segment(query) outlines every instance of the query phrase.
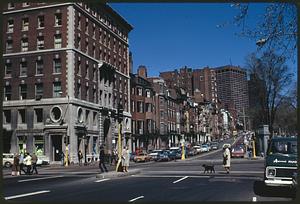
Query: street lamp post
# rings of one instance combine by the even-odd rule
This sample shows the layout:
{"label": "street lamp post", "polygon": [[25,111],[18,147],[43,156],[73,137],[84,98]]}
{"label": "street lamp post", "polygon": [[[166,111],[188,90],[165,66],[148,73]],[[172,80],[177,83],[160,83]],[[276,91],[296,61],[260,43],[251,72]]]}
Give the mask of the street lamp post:
{"label": "street lamp post", "polygon": [[[67,127],[67,129],[66,134],[64,140],[65,138],[65,150],[64,159],[64,163],[66,167],[68,166],[69,158],[68,156],[69,152],[68,144],[69,144],[68,128],[68,124]],[[60,125],[63,125],[64,124],[65,116],[69,106],[70,102],[70,99],[68,94],[67,97],[68,101],[67,106],[65,110],[64,114],[60,123]],[[60,91],[59,94],[62,95],[62,91]]]}
{"label": "street lamp post", "polygon": [[86,167],[87,163],[87,156],[86,154],[87,150],[86,152],[87,146],[87,137],[85,132],[83,136],[84,144],[84,164]]}
{"label": "street lamp post", "polygon": [[119,124],[118,131],[118,162],[116,168],[116,172],[122,172],[122,167],[121,163],[122,155],[122,149],[121,142],[122,144],[121,133],[121,129],[122,125],[121,123],[123,118],[122,117],[123,111],[123,107],[119,102],[117,112],[117,119]]}

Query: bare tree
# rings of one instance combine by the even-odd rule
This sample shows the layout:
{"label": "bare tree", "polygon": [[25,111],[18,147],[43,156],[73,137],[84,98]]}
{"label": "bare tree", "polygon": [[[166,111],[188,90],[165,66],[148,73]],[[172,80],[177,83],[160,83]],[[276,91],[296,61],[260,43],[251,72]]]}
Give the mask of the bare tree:
{"label": "bare tree", "polygon": [[259,112],[261,116],[261,122],[269,125],[271,134],[273,133],[273,127],[276,115],[278,108],[283,102],[290,90],[292,82],[292,78],[293,74],[289,72],[288,68],[285,64],[286,58],[276,55],[274,52],[270,51],[268,52],[264,52],[262,56],[258,58],[255,54],[251,54],[247,59],[246,65],[253,76],[255,80],[253,81],[255,90],[257,93],[256,98],[257,96],[258,103],[257,107]]}
{"label": "bare tree", "polygon": [[230,5],[238,10],[238,14],[234,16],[233,20],[225,23],[219,27],[230,24],[233,24],[241,28],[240,32],[238,33],[240,36],[249,38],[254,40],[258,46],[258,51],[264,52],[267,50],[276,50],[276,52],[283,56],[287,59],[294,59],[297,51],[297,9],[296,4],[290,3],[280,3],[267,3],[264,11],[255,25],[251,25],[249,19],[257,16],[252,16],[251,11],[255,9],[255,4],[249,3],[242,3],[244,4],[237,3]]}

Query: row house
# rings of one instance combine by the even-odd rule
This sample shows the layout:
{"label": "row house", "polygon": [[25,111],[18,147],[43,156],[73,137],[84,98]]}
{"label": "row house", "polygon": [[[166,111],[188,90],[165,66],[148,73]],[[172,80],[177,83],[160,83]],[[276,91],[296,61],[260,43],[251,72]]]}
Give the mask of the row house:
{"label": "row house", "polygon": [[129,48],[128,35],[133,27],[107,4],[94,4],[77,2],[47,3],[29,3],[7,3],[3,11],[3,46],[4,70],[3,127],[6,133],[4,137],[10,144],[6,151],[15,153],[26,152],[35,152],[39,155],[45,155],[49,157],[51,162],[60,161],[60,154],[68,150],[71,162],[78,162],[77,152],[81,150],[85,157],[99,153],[99,145],[105,145],[106,152],[110,154],[116,143],[117,132],[116,111],[119,103],[124,107],[123,132],[130,140],[131,129],[130,96],[129,88],[130,84],[129,67]]}

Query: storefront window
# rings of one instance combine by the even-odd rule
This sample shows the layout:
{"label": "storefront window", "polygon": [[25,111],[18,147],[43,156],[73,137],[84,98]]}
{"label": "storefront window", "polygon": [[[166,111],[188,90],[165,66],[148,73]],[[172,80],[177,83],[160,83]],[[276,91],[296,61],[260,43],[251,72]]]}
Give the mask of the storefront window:
{"label": "storefront window", "polygon": [[44,141],[43,136],[36,136],[34,137],[35,141],[35,153],[37,156],[41,156],[44,155]]}
{"label": "storefront window", "polygon": [[19,149],[19,153],[22,154],[26,153],[26,145],[27,137],[23,136],[18,136],[18,143]]}

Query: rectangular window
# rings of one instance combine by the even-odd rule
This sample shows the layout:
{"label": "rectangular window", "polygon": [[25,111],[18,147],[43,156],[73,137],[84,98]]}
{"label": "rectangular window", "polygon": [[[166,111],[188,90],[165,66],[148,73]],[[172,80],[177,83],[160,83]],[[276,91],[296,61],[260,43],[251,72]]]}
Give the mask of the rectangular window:
{"label": "rectangular window", "polygon": [[28,31],[29,29],[29,19],[27,18],[23,18],[22,21],[22,31]]}
{"label": "rectangular window", "polygon": [[138,95],[141,96],[142,96],[142,89],[140,88],[138,88]]}
{"label": "rectangular window", "polygon": [[13,41],[14,40],[10,39],[6,41],[6,52],[8,53],[12,52],[13,46]]}
{"label": "rectangular window", "polygon": [[81,37],[78,36],[77,39],[78,48],[80,51],[81,47]]}
{"label": "rectangular window", "polygon": [[44,49],[44,36],[38,36],[37,39],[37,50],[41,50]]}
{"label": "rectangular window", "polygon": [[56,59],[53,61],[54,65],[54,73],[61,73],[61,60],[60,59]]}
{"label": "rectangular window", "polygon": [[53,85],[53,97],[61,97],[62,88],[61,87],[61,82],[54,82]]}
{"label": "rectangular window", "polygon": [[89,87],[88,86],[84,87],[86,88],[85,93],[85,97],[86,101],[89,101]]}
{"label": "rectangular window", "polygon": [[14,20],[13,19],[9,19],[8,21],[7,28],[7,32],[12,33],[14,30]]}
{"label": "rectangular window", "polygon": [[76,93],[76,97],[79,99],[81,99],[81,84],[77,83]]}
{"label": "rectangular window", "polygon": [[88,20],[89,19],[86,19],[85,28],[85,33],[88,33],[88,26],[89,28],[88,24],[89,25]]}
{"label": "rectangular window", "polygon": [[38,16],[38,28],[44,28],[44,16]]}
{"label": "rectangular window", "polygon": [[149,98],[151,97],[150,92],[148,89],[146,92],[146,97]]}
{"label": "rectangular window", "polygon": [[97,77],[97,73],[96,75],[97,71],[96,73],[97,69],[95,67],[93,70],[93,81],[96,81]]}
{"label": "rectangular window", "polygon": [[86,124],[89,124],[89,115],[90,111],[88,110],[86,110],[86,116],[85,120]]}
{"label": "rectangular window", "polygon": [[27,98],[27,85],[25,84],[21,84],[20,87],[20,100],[23,100]]}
{"label": "rectangular window", "polygon": [[96,103],[97,103],[96,93],[96,89],[93,89],[93,102]]}
{"label": "rectangular window", "polygon": [[93,125],[96,126],[97,124],[97,112],[93,112]]}
{"label": "rectangular window", "polygon": [[85,78],[88,79],[89,79],[89,64],[86,64],[85,74]]}
{"label": "rectangular window", "polygon": [[81,17],[79,15],[78,17],[77,20],[78,18],[77,23],[77,27],[80,31],[81,29]]}
{"label": "rectangular window", "polygon": [[11,90],[11,85],[7,85],[9,86],[5,86],[4,90],[5,98],[6,101],[11,100],[12,91]]}
{"label": "rectangular window", "polygon": [[36,74],[38,75],[42,75],[43,73],[43,68],[44,70],[43,64],[43,60],[37,60],[36,63]]}
{"label": "rectangular window", "polygon": [[21,41],[21,51],[24,51],[22,52],[27,51],[28,51],[28,38],[23,38]]}
{"label": "rectangular window", "polygon": [[35,115],[35,122],[40,123],[44,122],[43,121],[43,109],[39,108],[38,109],[34,109]]}
{"label": "rectangular window", "polygon": [[5,65],[5,77],[11,77],[12,71],[12,63],[11,62],[7,62]]}
{"label": "rectangular window", "polygon": [[61,13],[57,13],[56,15],[55,13],[55,26],[61,26],[62,24],[62,14]]}
{"label": "rectangular window", "polygon": [[35,86],[35,90],[36,100],[37,98],[40,99],[43,95],[43,83],[37,83]]}
{"label": "rectangular window", "polygon": [[25,61],[26,62],[21,62],[20,65],[20,76],[27,76],[27,62]]}
{"label": "rectangular window", "polygon": [[78,65],[77,74],[81,76],[81,61],[78,60]]}
{"label": "rectangular window", "polygon": [[18,116],[18,122],[21,123],[26,123],[26,113],[25,109],[22,109],[18,110],[18,114],[19,118]]}
{"label": "rectangular window", "polygon": [[61,34],[55,34],[54,37],[54,47],[55,49],[63,47],[62,46],[62,39]]}
{"label": "rectangular window", "polygon": [[5,110],[3,111],[4,113],[4,123],[6,124],[10,124],[11,122],[11,110]]}

